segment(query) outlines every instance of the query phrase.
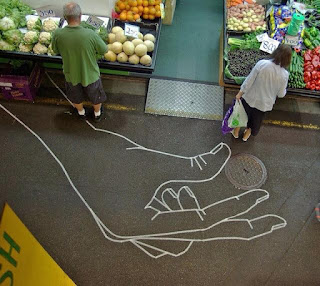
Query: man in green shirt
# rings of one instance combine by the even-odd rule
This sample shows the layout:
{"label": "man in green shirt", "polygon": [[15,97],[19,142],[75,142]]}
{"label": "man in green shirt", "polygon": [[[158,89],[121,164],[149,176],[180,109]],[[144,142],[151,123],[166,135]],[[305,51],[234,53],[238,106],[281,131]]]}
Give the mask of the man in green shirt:
{"label": "man in green shirt", "polygon": [[63,6],[64,17],[68,23],[65,28],[56,30],[53,37],[52,45],[53,51],[62,56],[63,66],[63,71],[65,76],[67,95],[78,111],[80,118],[86,118],[85,110],[83,106],[84,96],[86,95],[93,104],[94,110],[94,118],[96,122],[101,121],[102,108],[102,104],[106,99],[106,95],[103,89],[100,77],[100,73],[96,58],[97,54],[102,55],[107,52],[107,46],[99,36],[93,31],[80,26],[81,20],[81,8],[77,3],[71,2]]}

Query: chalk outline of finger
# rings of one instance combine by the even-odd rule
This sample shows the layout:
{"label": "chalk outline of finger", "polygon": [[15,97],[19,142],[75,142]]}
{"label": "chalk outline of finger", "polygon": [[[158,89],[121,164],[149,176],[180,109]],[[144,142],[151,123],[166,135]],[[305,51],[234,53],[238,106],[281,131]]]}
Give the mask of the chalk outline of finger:
{"label": "chalk outline of finger", "polygon": [[[201,171],[203,170],[201,163],[202,162],[206,167],[207,163],[203,158],[204,156],[209,155],[214,155],[219,151],[222,146],[218,145],[211,150],[211,151],[196,155],[191,157],[179,155],[148,148],[141,145],[128,138],[125,136],[118,133],[103,129],[97,128],[88,121],[85,122],[95,131],[109,134],[123,139],[133,145],[135,146],[126,148],[127,151],[136,150],[140,150],[148,152],[176,158],[190,161],[190,164],[193,169],[194,165],[194,161]],[[199,159],[201,160],[199,163]]]}
{"label": "chalk outline of finger", "polygon": [[[153,207],[148,207],[156,211],[156,214],[150,220],[154,220],[158,215],[166,213],[178,212],[185,211],[183,212],[190,211],[196,211],[198,215],[202,221],[204,220],[203,216],[199,213],[201,213],[206,216],[206,213],[202,210],[198,201],[196,197],[192,191],[188,186],[184,186],[180,188],[178,192],[175,192],[173,188],[169,188],[164,190],[161,195],[161,201],[157,198],[154,199],[165,208],[169,210],[167,211],[161,211]],[[189,208],[187,209],[182,206],[180,198],[183,191],[186,191],[190,198],[193,198],[196,205],[196,208]],[[164,197],[168,192],[177,202],[180,208],[180,210],[172,210],[170,206],[166,203],[166,201]]]}
{"label": "chalk outline of finger", "polygon": [[[223,147],[226,147],[228,151],[228,154],[224,162],[218,171],[211,177],[206,179],[200,180],[170,180],[163,183],[156,189],[153,196],[145,207],[145,209],[154,209],[151,205],[153,200],[155,199],[158,193],[165,185],[172,184],[180,183],[185,184],[200,184],[214,180],[222,171],[229,160],[231,156],[231,150],[229,146],[224,143],[220,143],[209,152],[207,153],[215,155],[220,151],[221,151]],[[185,185],[181,188],[191,188],[187,185]],[[167,188],[171,190],[171,187]]]}
{"label": "chalk outline of finger", "polygon": [[[1,104],[0,103],[0,108],[4,110],[8,114],[18,122],[28,131],[34,136],[35,136],[58,164],[72,188],[89,211],[97,224],[104,237],[110,241],[120,243],[130,242],[152,258],[157,258],[166,255],[177,257],[187,252],[190,248],[192,244],[197,239],[187,239],[170,237],[173,235],[195,232],[198,230],[193,230],[155,234],[149,234],[133,236],[124,236],[118,235],[113,232],[104,224],[102,222],[86,201],[74,184],[69,174],[62,163],[58,158],[43,140],[42,138],[23,122]],[[144,243],[138,240],[170,240],[188,242],[188,246],[182,251],[177,254]],[[236,237],[228,238],[229,237],[213,238],[209,239],[208,241],[216,240],[221,239],[219,240],[233,239],[250,240],[270,233],[285,226],[286,226],[286,221],[282,218],[276,215],[266,215],[262,217],[271,216],[277,217],[285,222],[281,225],[274,225],[270,231],[251,238]],[[142,245],[160,252],[161,254],[156,256],[144,249]],[[218,222],[221,223],[226,222],[233,219],[245,213],[244,212]],[[258,199],[255,204],[261,203],[264,199]],[[227,146],[231,153],[231,151],[228,145],[221,143]],[[254,220],[260,219],[259,217]],[[250,208],[246,211],[248,212]],[[222,170],[223,166],[220,171]]]}

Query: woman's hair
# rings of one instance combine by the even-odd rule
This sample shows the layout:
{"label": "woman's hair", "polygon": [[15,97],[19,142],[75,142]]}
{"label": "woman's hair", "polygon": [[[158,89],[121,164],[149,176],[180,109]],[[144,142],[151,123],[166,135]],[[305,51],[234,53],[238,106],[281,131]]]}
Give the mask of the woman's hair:
{"label": "woman's hair", "polygon": [[291,47],[288,45],[282,44],[271,54],[270,58],[275,64],[279,65],[284,68],[285,68],[289,67],[291,61],[292,51]]}

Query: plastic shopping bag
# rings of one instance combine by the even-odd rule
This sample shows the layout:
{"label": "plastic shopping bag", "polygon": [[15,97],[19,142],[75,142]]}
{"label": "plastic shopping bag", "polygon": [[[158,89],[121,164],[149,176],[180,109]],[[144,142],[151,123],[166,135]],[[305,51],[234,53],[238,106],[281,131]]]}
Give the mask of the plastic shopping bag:
{"label": "plastic shopping bag", "polygon": [[241,101],[242,100],[237,100],[235,103],[232,114],[231,115],[228,120],[228,127],[230,128],[243,127],[247,127],[248,117]]}
{"label": "plastic shopping bag", "polygon": [[226,113],[224,118],[222,122],[222,128],[221,126],[222,132],[224,135],[230,133],[233,129],[228,126],[228,121],[233,111],[234,105],[236,100],[234,99],[231,106],[230,107]]}

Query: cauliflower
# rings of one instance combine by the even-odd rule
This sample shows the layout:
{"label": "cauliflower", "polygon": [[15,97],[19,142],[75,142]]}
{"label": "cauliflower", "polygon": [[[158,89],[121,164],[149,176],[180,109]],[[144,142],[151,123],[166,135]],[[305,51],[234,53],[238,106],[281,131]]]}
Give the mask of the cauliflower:
{"label": "cauliflower", "polygon": [[23,35],[20,30],[16,29],[12,29],[14,30],[10,30],[3,32],[3,36],[4,40],[5,40],[10,44],[12,44],[18,46],[22,40],[23,36]]}
{"label": "cauliflower", "polygon": [[50,44],[48,48],[48,55],[50,56],[54,56],[57,54],[53,51],[52,46],[52,44]]}
{"label": "cauliflower", "polygon": [[51,33],[47,32],[41,32],[39,36],[39,42],[42,44],[49,45],[51,41]]}
{"label": "cauliflower", "polygon": [[0,40],[0,50],[13,51],[15,50],[15,46],[10,44],[7,42],[3,40]]}
{"label": "cauliflower", "polygon": [[46,20],[43,23],[43,30],[47,32],[51,32],[57,29],[58,27],[57,23],[52,19],[50,18]]}
{"label": "cauliflower", "polygon": [[19,51],[21,52],[25,52],[27,53],[32,51],[33,47],[33,45],[28,45],[21,43],[19,46]]}
{"label": "cauliflower", "polygon": [[36,54],[46,54],[48,52],[48,48],[44,45],[40,43],[37,43],[33,48],[33,52]]}
{"label": "cauliflower", "polygon": [[8,17],[2,17],[4,18],[0,19],[0,30],[5,31],[12,29],[15,29],[16,28],[16,24],[15,24],[14,20]]}
{"label": "cauliflower", "polygon": [[39,32],[35,31],[28,31],[24,36],[24,38],[23,39],[26,44],[33,44],[38,42],[39,34]]}
{"label": "cauliflower", "polygon": [[27,21],[27,29],[30,30],[35,30],[40,31],[42,27],[42,24],[40,18],[36,19],[37,18],[32,18]]}

